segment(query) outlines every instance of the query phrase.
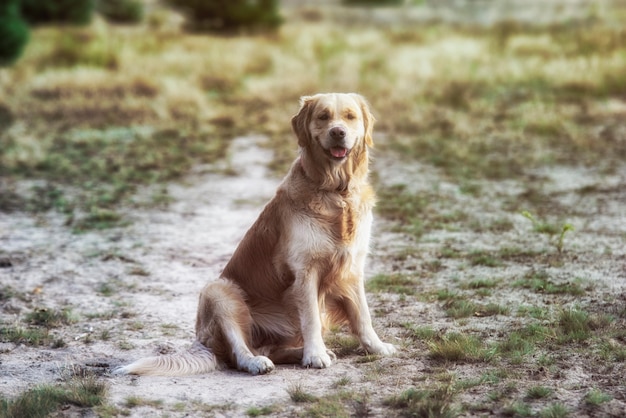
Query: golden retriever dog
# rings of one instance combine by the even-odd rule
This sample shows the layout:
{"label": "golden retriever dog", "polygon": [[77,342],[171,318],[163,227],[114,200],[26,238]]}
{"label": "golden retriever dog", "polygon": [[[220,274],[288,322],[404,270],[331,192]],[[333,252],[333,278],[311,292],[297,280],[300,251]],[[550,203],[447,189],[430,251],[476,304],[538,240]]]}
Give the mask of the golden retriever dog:
{"label": "golden retriever dog", "polygon": [[152,375],[182,375],[208,372],[225,364],[256,375],[271,372],[275,364],[298,363],[305,367],[326,368],[337,358],[325,345],[322,332],[331,324],[347,324],[366,352],[387,355],[396,351],[393,345],[382,342],[373,328],[364,290],[364,266],[368,249],[375,195],[368,181],[368,147],[373,146],[372,133],[374,119],[364,98],[357,94],[331,93],[302,97],[300,111],[291,119],[301,152],[275,194],[246,234],[217,281],[209,283],[200,293],[196,324],[196,340],[187,352],[141,359],[118,369],[118,373]]}

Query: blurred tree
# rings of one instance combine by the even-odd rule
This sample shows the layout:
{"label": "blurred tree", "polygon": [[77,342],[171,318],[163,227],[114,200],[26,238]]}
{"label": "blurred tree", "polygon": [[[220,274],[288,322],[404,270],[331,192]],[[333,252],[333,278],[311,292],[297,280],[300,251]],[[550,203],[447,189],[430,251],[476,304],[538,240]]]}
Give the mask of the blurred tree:
{"label": "blurred tree", "polygon": [[278,0],[166,0],[169,4],[185,13],[188,18],[188,28],[194,31],[236,31],[244,29],[269,29],[276,28],[282,23],[282,19],[278,12]]}
{"label": "blurred tree", "polygon": [[94,9],[94,0],[21,0],[21,10],[22,14],[27,21],[32,24],[55,23],[64,23],[80,25],[87,24],[91,21],[92,14]]}
{"label": "blurred tree", "polygon": [[102,14],[109,21],[121,23],[137,23],[141,21],[143,17],[144,9],[143,3],[138,0],[98,0],[96,7],[98,12]]}
{"label": "blurred tree", "polygon": [[19,0],[3,0],[0,4],[0,66],[9,65],[15,62],[20,56],[28,40],[29,34],[28,26],[21,16],[19,6]]}

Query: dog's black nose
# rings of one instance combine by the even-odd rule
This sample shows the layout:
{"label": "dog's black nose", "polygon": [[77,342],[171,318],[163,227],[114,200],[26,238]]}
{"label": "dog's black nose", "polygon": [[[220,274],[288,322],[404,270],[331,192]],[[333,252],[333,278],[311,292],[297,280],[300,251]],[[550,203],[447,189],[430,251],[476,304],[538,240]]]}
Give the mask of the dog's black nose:
{"label": "dog's black nose", "polygon": [[330,133],[331,138],[336,139],[341,139],[345,138],[346,134],[346,130],[342,127],[337,126],[339,127],[335,127],[331,128]]}

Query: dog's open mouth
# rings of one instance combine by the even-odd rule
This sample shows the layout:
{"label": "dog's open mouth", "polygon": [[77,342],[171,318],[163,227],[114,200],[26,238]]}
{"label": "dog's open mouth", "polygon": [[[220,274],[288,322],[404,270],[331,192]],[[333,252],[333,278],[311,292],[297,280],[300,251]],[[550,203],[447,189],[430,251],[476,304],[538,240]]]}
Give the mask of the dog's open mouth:
{"label": "dog's open mouth", "polygon": [[332,147],[328,150],[333,158],[336,159],[340,160],[345,158],[348,154],[349,153],[349,149],[348,148],[340,147]]}

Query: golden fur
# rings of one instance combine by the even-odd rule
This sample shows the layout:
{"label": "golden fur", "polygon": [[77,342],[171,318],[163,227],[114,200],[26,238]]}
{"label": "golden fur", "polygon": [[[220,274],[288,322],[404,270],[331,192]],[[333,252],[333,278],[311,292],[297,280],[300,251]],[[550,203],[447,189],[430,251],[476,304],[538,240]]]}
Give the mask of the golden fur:
{"label": "golden fur", "polygon": [[364,291],[363,272],[369,240],[375,194],[368,182],[368,147],[373,146],[372,137],[373,117],[366,102],[360,95],[331,93],[302,97],[300,110],[292,119],[292,127],[297,136],[300,154],[274,196],[246,234],[217,281],[210,283],[201,291],[196,324],[196,340],[188,352],[142,359],[117,370],[121,373],[175,375],[207,372],[223,364],[254,374],[268,373],[276,363],[299,363],[306,367],[324,368],[330,365],[335,356],[324,346],[323,333],[328,323],[347,324],[368,353],[390,354],[396,351],[393,345],[382,343],[373,329]]}

